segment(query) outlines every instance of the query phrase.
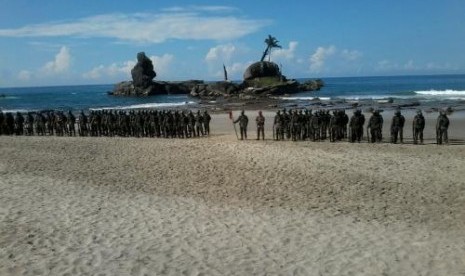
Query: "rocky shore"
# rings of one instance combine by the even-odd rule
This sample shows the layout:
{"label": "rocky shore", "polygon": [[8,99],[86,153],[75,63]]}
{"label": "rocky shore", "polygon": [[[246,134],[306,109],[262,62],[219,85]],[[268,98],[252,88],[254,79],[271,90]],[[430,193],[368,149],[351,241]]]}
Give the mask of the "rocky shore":
{"label": "rocky shore", "polygon": [[[154,81],[156,74],[153,67],[152,61],[142,52],[137,55],[138,62],[132,70],[132,81],[124,81],[116,84],[114,90],[108,94],[119,96],[130,96],[143,97],[156,95],[177,94],[186,94],[195,98],[213,100],[219,98],[233,98],[251,100],[249,99],[266,98],[282,95],[308,91],[316,91],[325,85],[321,79],[307,81],[302,83],[292,79],[287,79],[280,71],[278,65],[272,62],[263,61],[257,62],[249,66],[244,74],[244,80],[241,82],[222,81],[216,82],[207,82],[200,80],[190,80],[177,82],[159,81]],[[226,70],[225,72],[225,78],[227,78]]]}
{"label": "rocky shore", "polygon": [[146,86],[142,87],[138,86],[132,81],[124,81],[116,84],[114,90],[109,94],[116,96],[126,96],[143,97],[159,95],[174,94],[189,94],[192,90],[192,89],[198,85],[203,85],[205,81],[199,80],[190,80],[186,81],[173,82],[167,81],[152,81]]}

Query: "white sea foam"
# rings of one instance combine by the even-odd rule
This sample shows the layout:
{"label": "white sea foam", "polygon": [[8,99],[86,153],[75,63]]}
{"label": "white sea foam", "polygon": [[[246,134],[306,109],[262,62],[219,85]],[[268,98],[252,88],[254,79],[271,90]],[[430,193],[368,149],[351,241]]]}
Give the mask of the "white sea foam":
{"label": "white sea foam", "polygon": [[1,109],[0,107],[0,111],[4,113],[18,113],[16,112],[25,113],[30,112],[33,110],[19,109]]}
{"label": "white sea foam", "polygon": [[454,90],[450,89],[444,90],[435,90],[431,89],[433,90],[417,91],[415,91],[416,94],[428,96],[454,96],[458,97],[462,96],[465,97],[465,90]]}
{"label": "white sea foam", "polygon": [[357,101],[362,100],[387,100],[394,97],[389,96],[385,95],[355,95],[351,96],[348,96],[342,97],[343,99],[348,100],[353,100]]}
{"label": "white sea foam", "polygon": [[95,108],[90,108],[90,110],[120,110],[139,109],[148,109],[152,108],[169,107],[174,107],[186,105],[191,105],[196,104],[196,102],[190,101],[188,102],[183,102],[163,103],[152,103],[140,104],[124,106],[105,107]]}
{"label": "white sea foam", "polygon": [[11,96],[0,94],[0,100],[5,99],[5,100],[14,99],[18,99],[21,97],[15,96]]}
{"label": "white sea foam", "polygon": [[282,97],[279,99],[286,100],[310,100],[308,101],[315,100],[328,101],[332,99],[329,97]]}

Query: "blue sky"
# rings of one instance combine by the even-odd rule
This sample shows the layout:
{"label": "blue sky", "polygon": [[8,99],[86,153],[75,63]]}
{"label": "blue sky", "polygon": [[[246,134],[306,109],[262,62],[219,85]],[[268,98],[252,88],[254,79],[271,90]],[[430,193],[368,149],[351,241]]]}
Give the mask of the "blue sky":
{"label": "blue sky", "polygon": [[91,84],[110,84],[130,78],[130,70],[135,64],[137,52],[143,51],[153,60],[158,80],[180,80],[191,79],[222,80],[222,63],[227,66],[231,78],[240,80],[246,67],[260,58],[265,47],[264,40],[269,33],[278,39],[283,49],[272,50],[271,59],[280,64],[285,75],[295,78],[310,77],[437,74],[465,74],[465,1],[461,0],[350,1],[343,0],[311,1],[198,1],[170,1],[50,0],[35,1],[25,0],[0,0],[0,87],[25,86]]}

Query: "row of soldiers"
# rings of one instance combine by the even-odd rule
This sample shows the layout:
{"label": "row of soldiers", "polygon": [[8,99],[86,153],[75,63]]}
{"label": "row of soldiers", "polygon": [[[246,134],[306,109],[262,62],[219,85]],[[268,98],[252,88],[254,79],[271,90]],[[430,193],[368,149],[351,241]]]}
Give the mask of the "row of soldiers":
{"label": "row of soldiers", "polygon": [[[364,135],[364,126],[366,121],[365,117],[360,110],[356,109],[350,119],[344,110],[335,110],[331,113],[327,110],[319,110],[313,113],[312,110],[292,110],[288,111],[284,110],[278,110],[274,118],[273,125],[273,139],[278,140],[292,139],[294,141],[303,140],[320,141],[328,138],[332,142],[340,141],[347,138],[349,142],[361,142]],[[374,110],[367,124],[367,140],[372,143],[381,142],[383,138],[382,133],[384,120],[379,110]],[[392,143],[403,142],[403,131],[405,123],[405,119],[400,110],[396,110],[391,122],[390,131]],[[448,143],[448,137],[447,133],[449,125],[449,121],[445,111],[440,111],[436,126],[437,144]],[[425,126],[425,118],[419,109],[413,120],[412,127],[413,138],[414,144],[423,143],[423,133]],[[243,110],[240,115],[233,123],[239,123],[240,129],[241,139],[247,139],[247,131],[248,119]],[[265,118],[260,110],[256,118],[257,130],[257,140],[264,139],[264,130]]]}
{"label": "row of soldiers", "polygon": [[66,113],[62,111],[52,111],[30,112],[23,114],[19,112],[15,114],[9,112],[5,113],[0,111],[0,135],[28,135],[85,136],[107,136],[142,137],[186,138],[205,136],[210,134],[210,128],[211,116],[207,111],[201,112],[186,111],[158,110],[143,110],[119,111],[107,110],[91,111],[87,114],[82,111],[76,117],[70,110]]}
{"label": "row of soldiers", "polygon": [[[281,113],[280,109],[276,114],[273,125],[273,138],[279,140],[292,139],[293,141],[310,139],[314,141],[327,139],[328,136],[331,141],[342,140],[347,134],[344,130],[343,126],[348,124],[349,119],[344,110],[338,110],[333,112],[332,116],[328,110],[319,110],[312,114],[312,110],[291,110],[287,111],[284,109]],[[248,119],[243,110],[238,119],[233,122],[235,123],[239,123],[241,132],[241,139],[247,138],[247,132],[246,127],[248,123]],[[257,140],[261,138],[264,139],[264,125],[265,119],[261,111],[256,118],[257,128]],[[330,126],[336,126],[340,126],[331,130]]]}

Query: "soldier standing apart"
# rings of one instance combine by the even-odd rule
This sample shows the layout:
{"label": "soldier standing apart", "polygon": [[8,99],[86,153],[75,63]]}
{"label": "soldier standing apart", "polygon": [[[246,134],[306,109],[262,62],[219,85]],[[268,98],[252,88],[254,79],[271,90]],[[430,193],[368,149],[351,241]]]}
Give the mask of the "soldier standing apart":
{"label": "soldier standing apart", "polygon": [[207,111],[206,109],[204,112],[203,118],[204,130],[206,135],[209,135],[210,133],[210,125],[211,117]]}
{"label": "soldier standing apart", "polygon": [[248,118],[245,114],[245,111],[243,110],[242,109],[241,114],[233,123],[237,123],[239,122],[241,138],[242,141],[244,138],[247,139],[247,132]]}
{"label": "soldier standing apart", "polygon": [[262,140],[264,140],[264,130],[265,118],[262,114],[262,111],[259,111],[258,114],[257,118],[256,116],[257,134],[257,139],[255,140],[260,140],[260,134],[261,132]]}
{"label": "soldier standing apart", "polygon": [[445,111],[441,110],[437,120],[436,128],[437,142],[439,145],[443,143],[448,144],[448,134],[449,120],[447,116]]}
{"label": "soldier standing apart", "polygon": [[405,117],[402,115],[400,110],[396,110],[394,117],[392,118],[391,127],[391,143],[397,143],[398,135],[400,139],[400,143],[403,143],[403,129],[405,122]]}
{"label": "soldier standing apart", "polygon": [[373,143],[382,141],[382,133],[383,119],[381,115],[380,114],[379,110],[375,110],[369,121],[367,128],[371,129],[370,130],[371,138],[371,142]]}
{"label": "soldier standing apart", "polygon": [[418,144],[418,139],[420,139],[420,143],[423,144],[423,131],[425,127],[425,119],[421,111],[422,110],[418,110],[413,120],[413,127],[412,125],[413,134],[414,144]]}

